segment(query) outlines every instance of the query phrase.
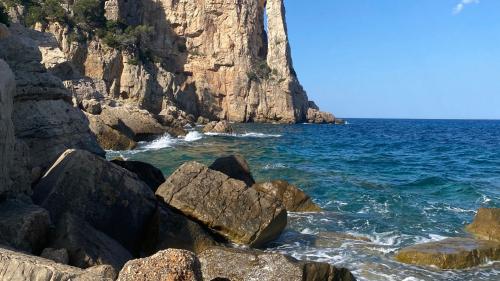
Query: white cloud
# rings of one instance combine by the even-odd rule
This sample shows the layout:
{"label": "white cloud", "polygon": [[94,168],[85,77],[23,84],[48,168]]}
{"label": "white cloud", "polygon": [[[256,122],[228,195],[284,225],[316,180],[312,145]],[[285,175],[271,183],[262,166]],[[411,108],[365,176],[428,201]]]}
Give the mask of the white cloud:
{"label": "white cloud", "polygon": [[459,14],[463,10],[466,5],[471,4],[479,4],[480,2],[480,0],[461,0],[461,2],[456,5],[453,10],[453,14]]}

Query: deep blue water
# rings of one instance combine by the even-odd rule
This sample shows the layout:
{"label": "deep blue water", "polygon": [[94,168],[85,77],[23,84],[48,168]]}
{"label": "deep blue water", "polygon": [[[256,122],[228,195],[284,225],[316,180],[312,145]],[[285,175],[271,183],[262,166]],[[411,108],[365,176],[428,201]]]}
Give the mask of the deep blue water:
{"label": "deep blue water", "polygon": [[[465,271],[443,271],[400,264],[393,260],[394,253],[402,247],[428,241],[467,236],[463,227],[471,222],[478,207],[500,207],[500,121],[351,119],[346,126],[320,125],[267,125],[257,124],[235,125],[238,133],[232,136],[207,136],[193,131],[185,141],[166,137],[152,143],[142,144],[138,150],[130,152],[109,152],[108,157],[121,156],[150,163],[160,168],[167,176],[185,161],[194,160],[208,164],[218,157],[238,153],[246,157],[257,180],[285,179],[305,190],[325,211],[317,214],[299,213],[290,214],[288,228],[279,240],[272,244],[270,248],[304,259],[324,261],[351,268],[360,280],[500,280],[500,264],[496,263]],[[337,240],[331,232],[340,232],[368,238],[372,241]]]}

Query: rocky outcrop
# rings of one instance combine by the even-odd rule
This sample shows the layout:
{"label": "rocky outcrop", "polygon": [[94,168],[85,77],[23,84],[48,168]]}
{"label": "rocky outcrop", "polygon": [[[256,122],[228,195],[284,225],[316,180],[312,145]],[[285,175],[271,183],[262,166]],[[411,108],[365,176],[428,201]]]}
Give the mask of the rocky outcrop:
{"label": "rocky outcrop", "polygon": [[420,244],[403,249],[397,253],[396,258],[398,261],[411,264],[427,266],[435,266],[444,269],[462,269],[480,265],[489,261],[500,259],[500,243],[491,241],[469,239],[467,238],[449,238],[442,241]]}
{"label": "rocky outcrop", "polygon": [[225,134],[232,134],[234,131],[231,125],[226,121],[222,121],[216,122],[218,121],[214,121],[209,123],[204,126],[203,131],[205,133]]}
{"label": "rocky outcrop", "polygon": [[221,172],[227,175],[228,177],[243,181],[249,186],[252,186],[255,182],[250,170],[248,163],[244,157],[240,155],[231,155],[231,156],[219,158],[214,161],[209,167],[210,169]]}
{"label": "rocky outcrop", "polygon": [[202,277],[199,262],[196,256],[190,252],[182,250],[168,249],[170,250],[161,251],[151,257],[129,261],[120,272],[117,281],[161,281],[165,280],[180,281],[203,281]]}
{"label": "rocky outcrop", "polygon": [[89,152],[80,150],[69,150],[62,154],[40,181],[34,188],[33,200],[38,204],[47,209],[55,222],[59,221],[64,213],[70,212],[86,221],[95,228],[116,240],[131,252],[135,251],[144,226],[151,217],[156,209],[156,199],[151,189],[134,174]]}
{"label": "rocky outcrop", "polygon": [[225,174],[212,170],[198,162],[188,162],[183,165],[171,175],[163,185],[155,193],[166,203],[233,242],[258,247],[278,237],[286,225],[287,221],[287,214],[281,203],[254,189],[248,188],[244,182],[230,178]]}
{"label": "rocky outcrop", "polygon": [[85,270],[65,265],[59,264],[50,260],[5,249],[0,247],[0,280],[26,280],[49,281],[57,280],[62,281],[110,281],[114,280],[98,272],[93,269]]}
{"label": "rocky outcrop", "polygon": [[18,199],[9,199],[0,203],[0,244],[9,246],[22,251],[39,254],[45,246],[47,242],[49,233],[49,229],[51,225],[49,214],[45,209],[25,201]]}
{"label": "rocky outcrop", "polygon": [[474,220],[471,224],[467,226],[467,230],[475,236],[480,239],[491,240],[495,241],[500,242],[500,208],[480,208]]}
{"label": "rocky outcrop", "polygon": [[203,276],[205,280],[228,280],[235,281],[258,280],[266,281],[275,280],[300,281],[306,280],[311,281],[335,280],[338,281],[352,281],[356,280],[349,270],[342,268],[337,268],[326,263],[308,262],[300,262],[290,257],[275,253],[270,253],[253,250],[246,250],[215,247],[207,250],[200,254],[199,257],[202,267]]}
{"label": "rocky outcrop", "polygon": [[119,119],[106,119],[106,124],[101,117],[90,114],[86,114],[89,121],[89,128],[95,135],[99,144],[103,149],[119,151],[124,150],[129,150],[135,148],[138,144],[131,138],[129,130]]}
{"label": "rocky outcrop", "polygon": [[131,172],[136,174],[139,178],[141,180],[149,186],[154,193],[159,186],[165,182],[165,178],[162,172],[158,169],[150,164],[138,161],[126,161],[117,159],[111,160],[111,162],[126,169]]}
{"label": "rocky outcrop", "polygon": [[270,196],[282,202],[286,209],[290,212],[316,212],[321,211],[321,208],[313,202],[309,196],[297,187],[288,183],[288,182],[281,180],[274,181],[254,184],[253,188]]}
{"label": "rocky outcrop", "polygon": [[11,117],[13,109],[13,97],[15,93],[15,81],[14,76],[8,65],[4,61],[0,59],[0,136],[1,134],[0,143],[0,198],[11,192],[12,182],[11,183],[10,173],[14,159],[14,153],[13,153],[15,144],[14,129]]}

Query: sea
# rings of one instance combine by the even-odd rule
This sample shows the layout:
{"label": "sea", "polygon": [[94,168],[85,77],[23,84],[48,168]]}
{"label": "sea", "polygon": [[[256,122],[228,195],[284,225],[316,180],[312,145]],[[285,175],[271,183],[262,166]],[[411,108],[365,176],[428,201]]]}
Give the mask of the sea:
{"label": "sea", "polygon": [[288,226],[279,239],[269,244],[267,250],[288,254],[298,259],[325,262],[349,268],[359,280],[393,280],[400,281],[435,280],[500,280],[500,262],[491,262],[472,269],[462,270],[440,270],[436,268],[407,265],[395,261],[394,255],[401,248],[424,242],[444,240],[449,237],[468,237],[464,227],[471,222],[479,207],[500,207],[500,121],[449,120],[347,119],[347,125],[312,125],[234,124],[235,134],[203,134],[200,127],[192,127],[186,137],[175,138],[165,135],[152,142],[140,143],[137,149],[125,152],[109,151],[108,158],[120,157],[147,162],[161,169],[167,177],[185,161],[196,161],[209,164],[219,157],[239,153],[247,159],[257,181],[284,179],[304,190],[325,211],[318,213],[289,213]]}

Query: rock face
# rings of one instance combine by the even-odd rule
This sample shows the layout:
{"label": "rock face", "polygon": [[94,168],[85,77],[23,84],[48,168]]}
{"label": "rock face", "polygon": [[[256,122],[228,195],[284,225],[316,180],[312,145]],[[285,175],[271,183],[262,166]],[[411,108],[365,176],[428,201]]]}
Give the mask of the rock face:
{"label": "rock face", "polygon": [[67,212],[59,221],[55,234],[50,245],[54,248],[63,249],[67,250],[69,257],[69,264],[81,268],[87,268],[98,265],[103,265],[107,264],[112,266],[118,271],[122,268],[125,263],[133,258],[131,254],[117,242],[112,239],[103,233],[95,229],[83,220]]}
{"label": "rock face", "polygon": [[478,238],[480,239],[491,240],[495,241],[500,242],[500,208],[480,208],[474,220],[471,224],[467,226],[467,230]]}
{"label": "rock face", "polygon": [[412,264],[428,266],[436,266],[443,269],[463,269],[479,265],[488,261],[500,259],[500,243],[489,241],[478,240],[463,238],[449,238],[442,241],[421,244],[405,248],[397,253],[396,259],[401,262]]}
{"label": "rock face", "polygon": [[57,280],[64,281],[110,281],[115,280],[99,274],[92,270],[85,270],[65,265],[59,264],[50,260],[38,257],[11,251],[6,249],[0,248],[0,280],[26,280],[49,281]]}
{"label": "rock face", "polygon": [[49,248],[45,248],[42,252],[40,256],[44,258],[49,259],[61,264],[68,264],[69,262],[69,257],[68,252],[65,248],[59,249]]}
{"label": "rock face", "polygon": [[205,133],[225,134],[231,134],[233,133],[233,129],[231,125],[226,121],[222,121],[216,122],[218,121],[214,121],[209,123],[204,126],[203,131]]}
{"label": "rock face", "polygon": [[252,186],[255,182],[250,170],[248,163],[244,157],[240,155],[234,155],[226,157],[220,158],[214,161],[214,162],[209,168],[223,173],[232,178],[240,180],[244,182],[249,186]]}
{"label": "rock face", "polygon": [[258,247],[278,237],[286,225],[287,221],[287,214],[281,203],[268,197],[263,193],[247,187],[245,183],[239,180],[231,179],[224,174],[213,170],[197,162],[188,162],[183,165],[171,175],[163,185],[155,193],[168,204],[188,216],[198,221],[233,242]]}
{"label": "rock face", "polygon": [[16,249],[32,253],[40,253],[47,242],[50,227],[51,223],[49,213],[44,209],[40,207],[18,199],[8,199],[0,204],[0,244],[7,245]]}
{"label": "rock face", "polygon": [[119,273],[118,281],[161,281],[165,280],[172,281],[203,281],[198,260],[194,254],[184,250],[180,250],[168,249],[170,250],[161,251],[154,255],[147,258],[129,261]]}
{"label": "rock face", "polygon": [[13,153],[15,144],[14,129],[11,117],[13,109],[13,97],[15,93],[15,79],[13,74],[8,65],[4,61],[0,59],[0,136],[1,134],[0,143],[0,168],[0,198],[10,192],[11,185],[10,172],[14,159],[14,153]]}
{"label": "rock face", "polygon": [[297,187],[292,185],[285,181],[281,180],[276,180],[276,181],[260,183],[254,185],[253,188],[270,196],[276,198],[282,202],[286,209],[290,212],[316,212],[321,211],[321,208],[312,202],[311,198],[305,193]]}
{"label": "rock face", "polygon": [[207,250],[200,254],[199,257],[202,267],[203,276],[205,280],[228,280],[235,281],[258,280],[266,281],[275,280],[300,281],[306,280],[311,281],[336,280],[337,281],[355,281],[354,276],[346,268],[337,268],[326,263],[306,262],[300,262],[290,257],[275,253],[269,253],[252,250],[245,250],[216,247]]}
{"label": "rock face", "polygon": [[136,175],[87,151],[77,150],[68,150],[60,156],[34,189],[33,201],[46,208],[56,223],[64,213],[71,212],[85,220],[95,228],[116,240],[133,253],[136,249],[137,243],[144,227],[153,214],[156,208],[156,201],[154,194],[148,186],[138,179]]}
{"label": "rock face", "polygon": [[138,161],[123,161],[115,159],[111,161],[111,162],[128,170],[134,173],[144,182],[150,187],[153,192],[155,192],[159,186],[165,182],[165,178],[162,172],[158,169],[150,164]]}
{"label": "rock face", "polygon": [[[127,134],[120,131],[125,126],[118,119],[114,119],[110,122],[105,123],[100,116],[90,115],[92,114],[86,114],[89,121],[89,127],[96,136],[97,140],[99,144],[103,149],[120,151],[123,150],[129,150],[135,148],[138,144],[131,138],[131,134]],[[127,131],[129,129],[123,129]]]}

